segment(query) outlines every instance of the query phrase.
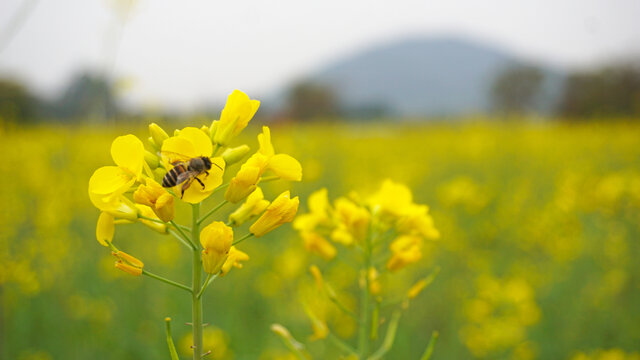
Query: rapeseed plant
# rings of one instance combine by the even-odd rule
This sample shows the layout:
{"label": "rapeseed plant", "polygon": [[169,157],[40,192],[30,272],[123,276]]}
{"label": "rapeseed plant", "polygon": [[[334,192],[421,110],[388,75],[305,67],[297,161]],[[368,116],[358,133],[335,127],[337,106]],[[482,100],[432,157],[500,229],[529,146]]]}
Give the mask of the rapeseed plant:
{"label": "rapeseed plant", "polygon": [[[247,145],[228,147],[233,140],[247,125],[258,109],[260,102],[237,90],[229,96],[220,118],[201,128],[187,127],[175,131],[171,137],[154,122],[149,127],[148,150],[135,135],[118,136],[111,145],[111,155],[115,165],[101,167],[94,172],[89,182],[89,197],[94,206],[101,211],[96,228],[96,236],[99,244],[110,248],[116,258],[115,267],[133,276],[147,276],[188,292],[192,299],[192,341],[188,340],[195,360],[208,354],[203,346],[203,317],[201,297],[213,280],[227,274],[233,267],[242,268],[242,262],[249,260],[249,255],[234,246],[253,236],[260,237],[293,220],[298,208],[299,200],[286,191],[270,202],[265,199],[258,183],[280,179],[299,182],[303,176],[299,161],[286,154],[275,154],[269,128],[265,126],[258,138],[261,147],[242,166],[229,183],[223,185],[223,178],[230,165],[240,161],[250,151]],[[188,286],[153,273],[145,268],[143,261],[117,248],[115,242],[126,246],[126,242],[114,241],[116,224],[140,223],[159,233],[173,236],[192,252],[192,284]],[[190,203],[192,210],[192,223],[190,227],[174,222],[175,204],[179,201]],[[227,204],[245,201],[230,216],[228,222],[214,221],[204,225],[214,213]],[[226,192],[218,205],[201,215],[201,204],[215,193],[226,188]],[[257,216],[246,235],[237,238],[233,230]],[[167,320],[168,343],[173,360],[178,358],[171,338],[169,320]],[[270,170],[273,176],[262,176]],[[208,275],[202,280],[203,271]]]}
{"label": "rapeseed plant", "polygon": [[[360,295],[359,315],[349,306],[343,303],[333,286],[323,276],[319,266],[311,265],[310,271],[320,295],[326,303],[331,303],[358,324],[357,346],[353,346],[340,339],[328,326],[323,311],[318,311],[310,301],[303,300],[303,307],[311,322],[313,333],[310,340],[330,339],[348,359],[382,359],[391,350],[402,311],[408,308],[410,302],[433,281],[438,272],[438,267],[428,276],[420,280],[400,295],[383,293],[380,277],[393,277],[395,273],[419,261],[422,257],[423,242],[437,240],[441,235],[435,227],[426,205],[415,204],[410,189],[404,185],[386,179],[378,191],[363,199],[356,192],[337,199],[331,205],[327,189],[320,189],[309,197],[309,213],[298,216],[294,223],[307,250],[318,255],[330,263],[337,256],[339,248],[356,255],[357,265],[360,269],[358,284]],[[272,330],[281,337],[289,349],[301,359],[309,359],[310,355],[302,344],[295,339],[283,325],[274,324]],[[438,334],[434,332],[422,359],[429,359]],[[386,322],[387,329],[383,340],[378,339],[379,327]],[[385,309],[395,307],[389,319],[384,319]],[[334,265],[340,265],[338,260]]]}

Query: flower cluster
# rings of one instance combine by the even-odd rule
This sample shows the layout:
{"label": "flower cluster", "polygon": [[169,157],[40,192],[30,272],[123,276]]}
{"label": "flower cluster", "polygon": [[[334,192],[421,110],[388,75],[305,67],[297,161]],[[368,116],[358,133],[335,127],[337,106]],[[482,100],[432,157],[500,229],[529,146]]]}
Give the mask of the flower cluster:
{"label": "flower cluster", "polygon": [[[286,154],[276,154],[271,141],[270,129],[266,125],[258,136],[259,150],[246,161],[226,185],[222,185],[227,167],[242,160],[251,149],[246,145],[229,147],[230,143],[247,125],[259,107],[259,101],[250,99],[246,94],[236,90],[229,97],[219,119],[199,128],[188,127],[178,130],[171,136],[155,123],[150,124],[147,149],[140,139],[131,134],[118,137],[111,144],[111,154],[115,165],[101,167],[94,172],[89,181],[89,197],[94,206],[101,210],[96,231],[97,239],[104,246],[112,246],[115,225],[139,222],[162,234],[180,233],[182,228],[173,222],[175,201],[182,201],[193,204],[199,204],[216,192],[225,188],[224,202],[238,203],[246,200],[230,215],[228,223],[214,222],[203,229],[200,236],[205,271],[210,274],[225,273],[233,266],[240,267],[240,261],[248,260],[248,255],[233,247],[233,227],[237,227],[254,218],[259,217],[250,228],[250,233],[257,237],[262,236],[284,223],[292,221],[299,203],[298,198],[291,198],[289,191],[282,193],[272,202],[266,200],[259,186],[259,182],[280,179],[299,182],[303,176],[299,161]],[[192,159],[206,159],[210,164],[198,169]],[[274,174],[269,177],[263,176],[268,170]]]}
{"label": "flower cluster", "polygon": [[374,236],[374,242],[385,242],[390,239],[388,246],[390,253],[385,267],[390,271],[396,271],[420,260],[424,241],[438,239],[440,235],[433,222],[426,205],[415,204],[410,190],[404,185],[386,179],[378,191],[367,198],[362,199],[355,192],[346,197],[340,197],[333,202],[333,207],[329,201],[327,189],[322,189],[315,192],[308,199],[309,213],[299,215],[293,226],[299,231],[306,248],[329,261],[337,254],[336,243],[348,246],[356,245],[363,246],[366,237]]}
{"label": "flower cluster", "polygon": [[[357,284],[361,291],[359,309],[353,309],[353,298],[346,294],[344,281],[340,280],[343,288],[337,288],[324,278],[321,268],[313,264],[310,269],[316,285],[309,296],[302,299],[305,312],[311,321],[313,331],[312,340],[328,338],[337,344],[349,358],[374,359],[382,358],[391,348],[402,310],[406,309],[411,301],[433,281],[438,272],[438,267],[428,276],[418,280],[414,285],[405,289],[403,295],[397,297],[397,291],[385,291],[382,279],[422,259],[425,241],[438,239],[440,235],[435,227],[427,206],[414,203],[411,191],[404,185],[386,179],[378,191],[367,197],[362,197],[355,193],[337,199],[331,203],[326,189],[317,190],[308,199],[309,212],[298,216],[294,222],[294,228],[298,230],[307,250],[319,256],[334,265],[334,269],[328,269],[327,274],[336,273],[335,268],[342,266],[345,259],[359,259],[358,264],[348,264],[349,267],[360,268],[360,275]],[[299,357],[308,357],[291,334],[279,325],[272,328],[290,348],[298,349]],[[359,331],[357,348],[339,340],[339,336],[350,337],[350,332],[344,330],[358,326]],[[391,315],[390,320],[383,317],[382,303],[388,305],[401,305]],[[326,320],[331,310],[340,311],[335,318],[335,335]],[[383,323],[388,323],[385,339],[379,343],[378,330]],[[429,358],[437,335],[435,332],[423,358]],[[341,249],[354,254],[342,256],[342,261],[332,262]],[[377,341],[380,345],[376,351],[371,350]]]}

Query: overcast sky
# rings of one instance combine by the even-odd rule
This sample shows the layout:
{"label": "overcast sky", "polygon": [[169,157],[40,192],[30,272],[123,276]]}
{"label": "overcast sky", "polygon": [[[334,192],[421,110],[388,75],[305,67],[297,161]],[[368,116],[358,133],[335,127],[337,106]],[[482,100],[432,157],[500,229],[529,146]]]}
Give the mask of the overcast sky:
{"label": "overcast sky", "polygon": [[[186,109],[223,97],[236,87],[255,97],[265,96],[289,81],[334,60],[381,42],[387,42],[407,36],[460,35],[496,45],[517,55],[561,66],[583,66],[630,54],[640,54],[640,0],[486,0],[413,1],[409,0],[324,0],[320,1],[288,0],[181,0],[141,0],[136,2],[125,21],[115,5],[123,0],[28,0],[36,4],[20,28],[0,52],[0,74],[18,76],[36,89],[52,93],[61,88],[72,73],[82,68],[105,69],[129,81],[125,96],[138,104]],[[0,39],[5,38],[11,22],[24,0],[0,0]]]}

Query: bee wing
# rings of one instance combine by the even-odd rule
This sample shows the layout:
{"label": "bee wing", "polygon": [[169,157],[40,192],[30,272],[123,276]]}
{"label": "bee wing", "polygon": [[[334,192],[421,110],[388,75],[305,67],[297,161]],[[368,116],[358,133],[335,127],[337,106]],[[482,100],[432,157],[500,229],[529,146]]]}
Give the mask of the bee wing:
{"label": "bee wing", "polygon": [[176,184],[180,184],[193,177],[196,175],[193,171],[186,171],[184,172],[179,174],[176,180]]}
{"label": "bee wing", "polygon": [[160,153],[163,159],[175,166],[179,163],[187,163],[190,161],[190,157],[187,156],[176,152],[166,151],[161,151]]}

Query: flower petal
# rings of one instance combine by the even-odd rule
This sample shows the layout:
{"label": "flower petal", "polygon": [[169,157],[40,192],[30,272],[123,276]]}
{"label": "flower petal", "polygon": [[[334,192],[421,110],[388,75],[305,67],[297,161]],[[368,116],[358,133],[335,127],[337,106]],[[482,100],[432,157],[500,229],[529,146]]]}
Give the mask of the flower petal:
{"label": "flower petal", "polygon": [[289,155],[285,154],[278,154],[270,158],[268,168],[272,170],[276,175],[285,180],[296,181],[301,181],[302,177],[302,169],[300,163],[294,158]]}
{"label": "flower petal", "polygon": [[121,168],[114,166],[106,166],[98,169],[94,172],[89,181],[89,193],[107,195],[115,193],[123,193],[135,182],[135,178],[130,174]]}
{"label": "flower petal", "polygon": [[114,222],[114,218],[112,215],[105,212],[101,212],[97,222],[96,231],[96,238],[100,244],[106,247],[108,246],[108,242],[112,241],[114,234],[115,227]]}
{"label": "flower petal", "polygon": [[128,170],[137,176],[142,172],[143,163],[144,161],[144,144],[135,136],[131,134],[117,137],[113,142],[111,148],[111,155],[114,161],[118,166]]}
{"label": "flower petal", "polygon": [[213,151],[213,147],[210,138],[200,129],[193,127],[186,127],[180,131],[178,137],[185,139],[192,143],[195,153],[192,157],[205,156],[210,157]]}

